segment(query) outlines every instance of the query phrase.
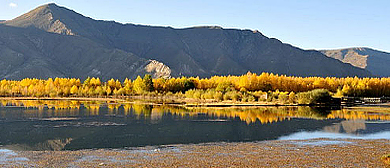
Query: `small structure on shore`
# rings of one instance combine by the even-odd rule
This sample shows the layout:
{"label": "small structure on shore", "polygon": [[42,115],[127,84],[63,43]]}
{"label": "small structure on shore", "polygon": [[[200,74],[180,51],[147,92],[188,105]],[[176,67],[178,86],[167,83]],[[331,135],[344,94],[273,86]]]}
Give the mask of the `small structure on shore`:
{"label": "small structure on shore", "polygon": [[390,97],[344,97],[342,98],[341,99],[341,105],[344,106],[350,106],[366,104],[377,104],[390,102]]}

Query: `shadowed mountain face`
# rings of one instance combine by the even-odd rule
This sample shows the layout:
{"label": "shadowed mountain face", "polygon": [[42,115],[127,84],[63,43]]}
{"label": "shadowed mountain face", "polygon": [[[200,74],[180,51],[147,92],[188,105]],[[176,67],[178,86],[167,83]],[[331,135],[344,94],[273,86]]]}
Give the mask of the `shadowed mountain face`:
{"label": "shadowed mountain face", "polygon": [[363,68],[371,72],[373,75],[383,77],[389,77],[390,75],[390,53],[388,53],[368,48],[346,48],[348,49],[328,50],[322,50],[321,52],[328,56],[342,61],[346,63],[349,63],[356,67]]}
{"label": "shadowed mountain face", "polygon": [[[256,31],[229,29],[223,29],[219,27],[197,27],[182,29],[175,29],[167,27],[156,27],[127,24],[122,24],[110,21],[100,21],[85,17],[71,10],[52,4],[47,4],[39,7],[15,19],[3,22],[2,28],[12,32],[19,31],[13,34],[27,41],[35,42],[22,34],[42,34],[47,38],[40,38],[39,44],[18,46],[18,39],[2,38],[3,42],[0,46],[1,57],[8,57],[16,62],[8,71],[2,72],[2,77],[22,78],[26,76],[24,72],[28,71],[32,75],[40,70],[42,74],[49,74],[48,76],[58,76],[75,77],[96,76],[106,78],[113,77],[117,78],[130,77],[152,71],[165,70],[153,76],[176,76],[180,75],[208,77],[214,75],[239,75],[251,71],[256,73],[267,72],[299,76],[370,76],[369,72],[326,56],[317,51],[306,51],[267,37]],[[34,55],[27,69],[14,59],[28,55]],[[7,40],[13,41],[16,45],[10,49]],[[7,36],[7,32],[1,31],[1,36]],[[160,62],[153,61],[144,62],[148,60],[156,60]],[[43,75],[35,75],[39,77],[46,77]]]}
{"label": "shadowed mountain face", "polygon": [[[18,28],[0,25],[0,67],[0,77],[10,79],[20,79],[30,77],[44,78],[55,77],[74,77],[85,78],[89,76],[97,76],[106,80],[112,77],[122,79],[129,77],[133,78],[139,75],[146,73],[145,67],[154,61],[143,59],[119,49],[109,48],[85,38],[77,36],[67,36],[44,32],[35,28]],[[152,68],[149,73],[155,73]]]}

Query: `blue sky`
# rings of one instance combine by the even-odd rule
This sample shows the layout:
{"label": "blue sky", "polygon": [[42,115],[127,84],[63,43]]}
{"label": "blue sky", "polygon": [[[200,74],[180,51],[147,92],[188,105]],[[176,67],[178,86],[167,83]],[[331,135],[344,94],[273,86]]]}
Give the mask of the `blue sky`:
{"label": "blue sky", "polygon": [[123,23],[130,23],[161,26],[168,26],[179,28],[202,25],[217,25],[226,28],[233,28],[258,30],[268,37],[273,37],[285,42],[304,49],[319,49],[353,47],[369,47],[390,52],[390,1],[384,0],[273,0],[266,1],[255,0],[176,0],[93,0],[0,0],[0,19],[11,19],[45,3],[53,2],[74,10],[86,16],[102,20],[114,20]]}

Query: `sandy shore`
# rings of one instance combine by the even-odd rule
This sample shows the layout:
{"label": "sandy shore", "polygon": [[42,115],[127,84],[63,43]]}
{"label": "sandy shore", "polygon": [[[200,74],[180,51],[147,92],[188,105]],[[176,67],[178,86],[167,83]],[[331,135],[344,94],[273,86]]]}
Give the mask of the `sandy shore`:
{"label": "sandy shore", "polygon": [[0,166],[3,167],[387,167],[380,159],[381,156],[390,152],[390,140],[362,140],[340,139],[316,139],[314,140],[293,140],[273,141],[230,143],[214,143],[164,146],[152,147],[144,147],[124,149],[103,149],[71,151],[18,151],[0,150]]}

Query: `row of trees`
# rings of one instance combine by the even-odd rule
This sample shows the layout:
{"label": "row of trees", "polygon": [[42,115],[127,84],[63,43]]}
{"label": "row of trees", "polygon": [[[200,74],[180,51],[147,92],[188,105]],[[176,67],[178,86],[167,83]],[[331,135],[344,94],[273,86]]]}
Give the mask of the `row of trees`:
{"label": "row of trees", "polygon": [[[243,94],[248,93],[276,91],[289,94],[310,91],[316,89],[326,89],[338,96],[368,96],[373,97],[390,96],[390,78],[360,78],[354,77],[342,78],[328,77],[324,78],[320,77],[295,77],[291,76],[277,75],[270,73],[263,73],[259,75],[250,72],[241,76],[216,76],[209,78],[189,77],[191,78],[184,77],[164,79],[163,78],[153,79],[150,75],[146,75],[142,78],[138,76],[134,81],[127,79],[121,81],[113,79],[103,82],[98,78],[88,78],[82,82],[78,79],[72,78],[50,78],[46,80],[26,78],[20,81],[6,80],[5,79],[0,82],[0,96],[34,96],[39,97],[48,96],[52,97],[59,96],[79,96],[92,97],[137,95],[141,95],[147,93],[184,93],[189,90],[200,90],[213,92],[212,95],[222,99],[225,94],[229,92],[234,92],[234,94]],[[233,100],[236,95],[230,95]]]}

